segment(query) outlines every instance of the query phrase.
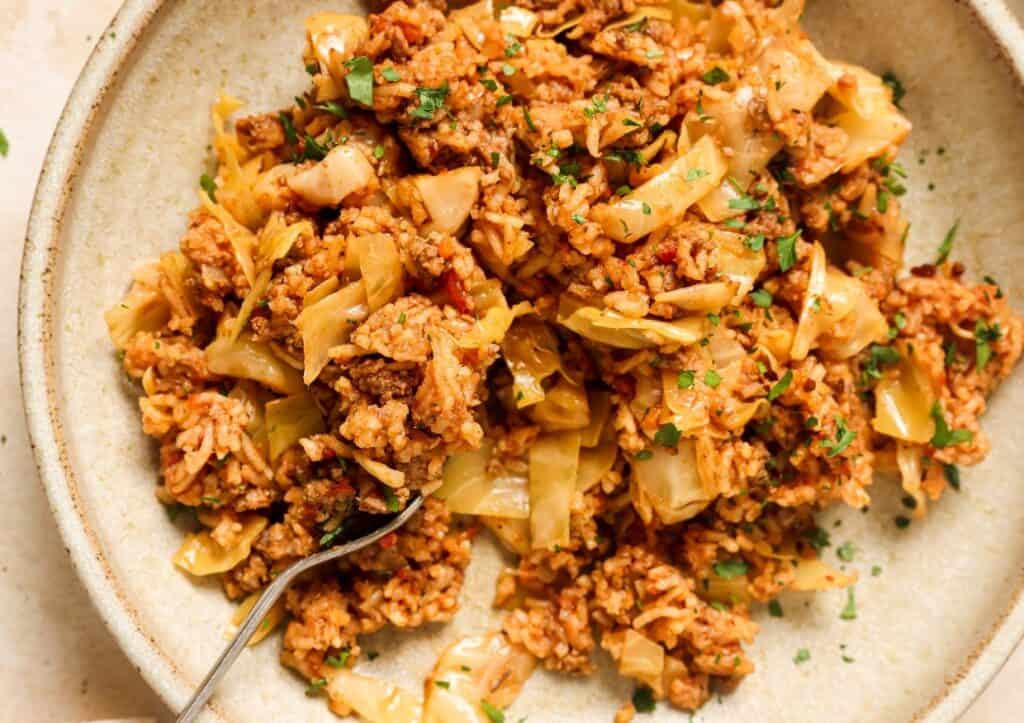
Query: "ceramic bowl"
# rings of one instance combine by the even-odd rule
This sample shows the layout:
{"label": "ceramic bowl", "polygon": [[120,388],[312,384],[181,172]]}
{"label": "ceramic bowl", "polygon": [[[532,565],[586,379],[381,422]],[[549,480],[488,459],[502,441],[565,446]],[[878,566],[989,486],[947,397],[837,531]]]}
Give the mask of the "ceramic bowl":
{"label": "ceramic bowl", "polygon": [[[99,44],[68,102],[41,178],[24,258],[20,304],[20,345],[24,395],[35,453],[59,529],[92,599],[131,660],[172,708],[179,710],[222,647],[232,608],[216,584],[195,584],[169,562],[182,536],[153,498],[157,448],[140,430],[136,393],[124,378],[106,335],[101,312],[119,299],[135,266],[176,245],[196,196],[197,180],[209,162],[210,104],[222,87],[247,100],[251,110],[284,106],[308,82],[299,59],[305,15],[320,9],[360,11],[353,1],[236,0],[232,2],[128,0]],[[964,473],[962,493],[948,493],[926,518],[901,531],[892,523],[900,504],[894,483],[876,483],[869,515],[835,509],[824,518],[835,542],[856,543],[858,619],[841,622],[842,592],[784,599],[786,618],[765,623],[751,651],[758,670],[733,694],[710,702],[696,717],[702,721],[950,721],[960,714],[997,671],[1024,633],[1024,487],[1019,481],[1021,438],[1016,414],[1024,405],[1024,370],[998,391],[983,422],[995,445],[985,463]],[[832,0],[811,3],[805,23],[824,54],[899,74],[908,89],[905,106],[916,128],[901,158],[911,174],[906,205],[912,222],[910,262],[929,261],[947,228],[959,217],[962,231],[954,253],[974,275],[994,274],[1019,309],[1024,303],[1024,137],[1020,130],[1024,35],[1000,1]],[[399,636],[377,635],[364,646],[382,654],[367,668],[415,689],[446,642],[496,624],[489,603],[502,554],[481,540],[469,571],[464,608],[453,623]],[[206,717],[212,721],[332,721],[323,701],[304,697],[302,683],[278,664],[274,639],[244,653],[219,691]],[[632,686],[602,665],[597,676],[584,681],[539,673],[532,677],[508,718],[535,721],[609,720]],[[658,719],[684,721],[689,717],[661,705]],[[811,651],[811,661],[796,666],[792,658],[799,647]]]}

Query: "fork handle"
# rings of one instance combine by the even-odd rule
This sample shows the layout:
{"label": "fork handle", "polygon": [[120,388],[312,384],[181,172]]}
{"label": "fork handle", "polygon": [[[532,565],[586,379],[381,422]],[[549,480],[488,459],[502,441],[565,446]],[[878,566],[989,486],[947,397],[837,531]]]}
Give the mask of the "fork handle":
{"label": "fork handle", "polygon": [[245,647],[266,615],[295,578],[302,573],[325,562],[340,558],[371,545],[403,525],[419,508],[423,501],[422,495],[410,500],[403,512],[387,524],[367,535],[351,542],[318,553],[298,561],[279,574],[264,591],[239,628],[234,638],[221,654],[191,699],[176,718],[176,723],[190,723],[196,719],[211,696],[215,688]]}

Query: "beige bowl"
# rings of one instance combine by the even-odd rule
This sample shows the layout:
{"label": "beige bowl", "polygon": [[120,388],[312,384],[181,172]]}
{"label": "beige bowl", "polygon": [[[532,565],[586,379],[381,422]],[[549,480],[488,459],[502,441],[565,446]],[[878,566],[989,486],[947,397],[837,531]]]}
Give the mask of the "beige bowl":
{"label": "beige bowl", "polygon": [[[152,686],[177,710],[220,651],[232,609],[216,585],[197,585],[174,569],[169,559],[182,537],[153,498],[156,446],[139,431],[136,393],[122,376],[108,341],[100,312],[120,298],[133,267],[176,244],[208,157],[209,105],[224,85],[259,109],[282,106],[307,83],[299,59],[303,16],[317,9],[344,7],[352,1],[237,0],[233,2],[129,0],[100,43],[73,93],[57,131],[38,190],[24,258],[20,305],[21,378],[36,458],[60,529],[78,572],[115,636]],[[1024,605],[1020,597],[1024,564],[1024,485],[1020,484],[1018,411],[1024,406],[1024,371],[997,393],[985,421],[995,447],[986,463],[965,473],[962,494],[949,493],[926,519],[900,531],[891,522],[900,507],[894,484],[877,484],[870,515],[835,510],[826,521],[836,544],[851,539],[857,546],[859,619],[841,622],[842,593],[786,598],[784,620],[767,619],[752,652],[759,670],[734,693],[700,712],[701,721],[950,721],[963,711],[999,668],[1024,633]],[[1020,76],[1024,63],[1024,34],[998,0],[957,3],[946,0],[818,0],[808,12],[807,25],[827,55],[898,73],[909,88],[905,104],[916,128],[902,158],[911,175],[907,207],[913,222],[911,262],[929,259],[947,227],[961,217],[961,236],[954,253],[975,274],[992,273],[1020,308],[1024,293],[1024,146]],[[278,665],[275,641],[244,653],[216,698],[208,720],[332,721],[323,701],[304,697],[302,684]],[[454,623],[399,637],[379,636],[366,646],[382,654],[369,668],[415,688],[444,642],[494,623],[489,603],[501,554],[481,540],[470,570],[465,606]],[[587,682],[536,674],[508,717],[541,721],[608,720],[632,687],[605,668]],[[812,652],[809,663],[793,665],[799,647]],[[663,720],[688,719],[662,705]]]}

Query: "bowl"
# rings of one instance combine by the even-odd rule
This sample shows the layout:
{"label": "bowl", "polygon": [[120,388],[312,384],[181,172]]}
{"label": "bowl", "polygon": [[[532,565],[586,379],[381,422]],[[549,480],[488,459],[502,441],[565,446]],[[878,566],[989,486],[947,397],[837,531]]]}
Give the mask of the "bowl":
{"label": "bowl", "polygon": [[[101,40],[73,92],[50,147],[32,214],[22,268],[19,333],[22,386],[35,455],[59,530],[82,580],[110,630],[150,684],[173,709],[180,709],[224,644],[232,607],[215,584],[194,584],[169,561],[182,536],[153,498],[157,446],[140,431],[136,394],[124,377],[106,336],[102,311],[121,297],[133,268],[177,244],[201,174],[209,163],[210,104],[223,86],[247,100],[250,110],[284,106],[307,82],[300,61],[303,17],[319,9],[360,12],[353,1],[287,3],[282,0],[237,0],[233,2],[128,0]],[[870,514],[834,509],[824,516],[835,540],[857,543],[859,619],[841,622],[842,592],[785,599],[786,618],[767,621],[751,652],[758,669],[735,693],[710,702],[698,715],[700,721],[952,721],[998,671],[1024,633],[1024,486],[1019,483],[1017,410],[1024,406],[1024,373],[999,389],[983,422],[995,445],[985,463],[964,472],[962,493],[949,492],[926,518],[901,531],[892,522],[900,507],[897,485],[877,482]],[[1024,34],[1001,1],[834,0],[812,3],[804,23],[824,54],[898,74],[908,89],[904,105],[916,128],[901,157],[910,174],[907,207],[911,223],[909,263],[931,260],[947,228],[959,217],[961,232],[954,254],[973,276],[993,274],[1019,309],[1024,301],[1024,135],[1020,133]],[[441,645],[496,624],[489,602],[503,554],[484,539],[476,545],[462,610],[452,623],[402,635],[379,634],[363,647],[382,653],[367,669],[413,688],[429,669]],[[276,643],[269,641],[244,653],[205,713],[207,721],[335,721],[322,700],[304,697],[302,683],[278,664]],[[507,717],[543,721],[609,720],[632,688],[603,662],[592,680],[570,679],[538,672]],[[811,661],[796,666],[792,658],[799,647],[811,650]],[[660,707],[663,720],[688,720],[688,715]]]}

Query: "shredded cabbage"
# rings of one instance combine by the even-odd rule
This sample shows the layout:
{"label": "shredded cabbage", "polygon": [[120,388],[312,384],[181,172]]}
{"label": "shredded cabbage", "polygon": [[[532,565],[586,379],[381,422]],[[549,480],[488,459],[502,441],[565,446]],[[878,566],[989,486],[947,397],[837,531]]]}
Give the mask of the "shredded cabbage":
{"label": "shredded cabbage", "polygon": [[657,303],[669,303],[689,312],[708,312],[717,313],[732,300],[735,294],[735,285],[725,282],[718,281],[691,285],[660,293],[654,297]]}
{"label": "shredded cabbage", "polygon": [[173,557],[174,564],[193,575],[204,576],[226,572],[239,564],[249,556],[252,544],[268,524],[267,518],[257,515],[244,515],[239,520],[243,529],[237,534],[235,544],[228,548],[223,547],[205,530],[198,533],[189,534]]}
{"label": "shredded cabbage", "polygon": [[529,408],[529,416],[545,431],[584,430],[590,425],[590,413],[587,395],[585,388],[569,382],[561,377],[555,385],[546,391],[544,399]]}
{"label": "shredded cabbage", "polygon": [[819,559],[807,559],[799,558],[794,569],[795,577],[790,589],[801,592],[824,591],[832,589],[849,587],[857,581],[857,574],[846,574],[836,570]]}
{"label": "shredded cabbage", "polygon": [[118,350],[123,350],[140,331],[156,332],[162,329],[170,319],[171,313],[166,297],[160,290],[160,267],[155,263],[140,268],[135,272],[133,284],[129,292],[120,303],[106,311],[104,315],[110,338]]}
{"label": "shredded cabbage", "polygon": [[243,334],[233,341],[227,336],[219,335],[205,350],[205,355],[209,369],[216,374],[255,381],[285,395],[298,394],[304,390],[302,378],[294,369],[275,355],[267,344],[255,341],[249,334]]}
{"label": "shredded cabbage", "polygon": [[511,5],[502,9],[499,15],[499,20],[503,31],[516,37],[525,38],[530,36],[539,24],[539,18],[535,12],[515,5]]}
{"label": "shredded cabbage", "polygon": [[[705,509],[711,501],[711,496],[706,491],[699,473],[694,440],[684,438],[674,452],[659,446],[652,447],[650,458],[633,461],[632,468],[634,484],[632,488],[634,503],[638,511],[644,507],[644,501],[651,506],[665,525],[674,524],[693,517]],[[643,498],[640,504],[636,503],[637,494]]]}
{"label": "shredded cabbage", "polygon": [[727,171],[727,162],[721,151],[711,138],[707,137],[697,142],[689,152],[678,158],[663,171],[623,197],[592,208],[591,217],[602,225],[607,235],[619,242],[635,242],[652,232],[679,219],[689,207],[707,194],[721,182]]}
{"label": "shredded cabbage", "polygon": [[376,171],[355,143],[335,146],[325,158],[314,165],[286,178],[287,185],[305,201],[317,207],[337,207],[347,196],[370,186],[376,179]]}
{"label": "shredded cabbage", "polygon": [[496,477],[487,471],[493,451],[493,442],[486,438],[479,449],[452,454],[444,464],[443,484],[434,494],[447,502],[447,507],[455,513],[496,517],[525,519],[529,517],[528,478],[518,475],[503,475]]}
{"label": "shredded cabbage", "polygon": [[581,449],[579,458],[577,484],[577,490],[583,492],[598,484],[614,466],[618,456],[618,443],[613,434],[607,434],[605,439],[595,446]]}
{"label": "shredded cabbage", "polygon": [[278,399],[266,404],[266,420],[270,457],[272,461],[277,459],[282,453],[303,438],[326,432],[326,428],[321,412],[310,394],[304,392],[299,394]]}
{"label": "shredded cabbage", "polygon": [[545,394],[542,382],[561,368],[561,359],[558,349],[558,341],[551,329],[540,319],[532,316],[520,318],[514,321],[502,341],[502,355],[513,377],[516,406],[520,409],[537,403],[543,399]]}
{"label": "shredded cabbage", "polygon": [[394,240],[389,235],[375,234],[365,237],[366,242],[359,259],[360,270],[365,287],[368,305],[371,312],[375,311],[402,294],[404,272],[399,252]]}
{"label": "shredded cabbage", "polygon": [[581,440],[581,445],[585,448],[595,447],[602,441],[607,423],[611,413],[611,393],[601,390],[589,390],[587,394],[590,413],[590,420],[588,426],[582,431]]}
{"label": "shredded cabbage", "polygon": [[273,401],[276,396],[259,385],[246,380],[239,380],[232,389],[228,396],[248,403],[252,411],[252,417],[246,428],[246,432],[256,446],[266,454],[269,453],[270,446],[266,421],[265,408],[266,403]]}
{"label": "shredded cabbage", "polygon": [[559,308],[559,323],[584,337],[594,341],[618,348],[637,349],[667,346],[684,346],[693,344],[703,338],[704,320],[698,317],[686,318],[672,322],[649,319],[637,319],[626,317],[612,310],[577,305],[564,296]]}
{"label": "shredded cabbage", "polygon": [[[286,614],[285,601],[282,596],[269,610],[247,644],[248,648],[254,646],[270,635],[284,619]],[[262,590],[248,596],[238,607],[232,617],[233,633],[237,631],[262,595]]]}
{"label": "shredded cabbage", "polygon": [[307,45],[305,56],[307,62],[313,61],[317,63],[321,72],[326,73],[337,79],[343,78],[346,73],[345,62],[353,57],[358,49],[369,39],[369,26],[364,16],[322,12],[308,17],[306,21]]}
{"label": "shredded cabbage", "polygon": [[579,431],[567,431],[540,435],[529,451],[529,488],[531,535],[533,549],[550,549],[557,545],[568,545],[570,510],[576,486],[581,436]]}
{"label": "shredded cabbage", "polygon": [[353,451],[353,458],[364,470],[379,481],[392,488],[399,488],[405,485],[406,475],[402,472],[392,468],[378,461],[374,460],[364,453],[359,451]]}
{"label": "shredded cabbage", "polygon": [[828,120],[829,124],[837,126],[847,133],[849,141],[843,155],[842,171],[849,172],[869,159],[880,155],[891,147],[901,144],[910,132],[911,124],[893,104],[891,90],[879,77],[861,67],[839,62],[832,62],[838,79],[830,90],[831,95],[843,106],[843,110]]}
{"label": "shredded cabbage", "polygon": [[[266,220],[266,210],[257,202],[254,190],[260,179],[262,167],[261,157],[250,158],[234,133],[228,133],[226,127],[227,118],[243,106],[243,102],[222,92],[211,112],[215,134],[213,144],[219,163],[217,190],[218,207],[237,224],[246,229],[258,229]],[[199,195],[204,200],[210,200],[205,192]]]}
{"label": "shredded cabbage", "polygon": [[914,516],[919,518],[924,517],[927,511],[927,498],[922,488],[923,472],[923,446],[910,444],[900,441],[897,445],[896,457],[903,490],[915,500],[913,511]]}
{"label": "shredded cabbage", "polygon": [[304,309],[295,320],[295,325],[302,335],[304,351],[304,382],[309,385],[317,378],[329,359],[329,350],[347,341],[357,324],[366,319],[368,314],[365,285],[360,281],[346,286]]}
{"label": "shredded cabbage", "polygon": [[908,344],[903,343],[894,345],[900,357],[894,376],[886,375],[875,385],[875,416],[872,421],[872,426],[877,432],[907,442],[922,444],[929,443],[934,433],[934,421],[930,414],[936,398],[936,393],[927,372],[918,361]]}
{"label": "shredded cabbage", "polygon": [[622,675],[635,679],[647,685],[657,692],[661,690],[665,665],[665,651],[662,646],[632,629],[626,629],[623,635],[621,651],[617,659],[619,671]]}
{"label": "shredded cabbage", "polygon": [[480,520],[488,527],[507,550],[519,556],[527,556],[532,549],[530,537],[530,523],[528,519],[519,519],[515,518],[482,516]]}
{"label": "shredded cabbage", "polygon": [[432,175],[423,175],[414,177],[413,182],[431,219],[431,228],[447,233],[457,233],[468,217],[479,196],[479,187],[482,170],[478,167],[472,166]]}
{"label": "shredded cabbage", "polygon": [[513,702],[536,665],[536,658],[517,645],[510,644],[502,633],[496,632],[483,635],[464,638],[453,643],[443,652],[425,685],[426,693],[422,723],[485,723],[491,719],[481,704],[482,700],[497,709],[505,708]]}
{"label": "shredded cabbage", "polygon": [[334,711],[340,715],[346,715],[353,709],[366,723],[414,723],[422,720],[422,703],[419,698],[386,681],[352,672],[346,668],[336,669],[324,669],[328,679],[326,690]]}

